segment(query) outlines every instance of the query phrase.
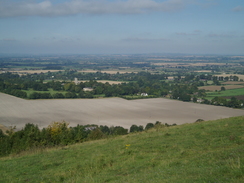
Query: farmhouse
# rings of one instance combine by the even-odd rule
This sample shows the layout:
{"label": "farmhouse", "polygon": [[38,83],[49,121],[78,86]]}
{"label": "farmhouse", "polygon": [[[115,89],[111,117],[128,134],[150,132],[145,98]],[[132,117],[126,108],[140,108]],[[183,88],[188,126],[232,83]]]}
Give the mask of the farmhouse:
{"label": "farmhouse", "polygon": [[202,103],[204,100],[203,99],[199,99],[198,97],[197,101],[198,103]]}
{"label": "farmhouse", "polygon": [[141,93],[141,96],[148,96],[148,94],[146,93]]}
{"label": "farmhouse", "polygon": [[89,87],[85,87],[84,89],[83,87],[83,91],[93,91],[93,88]]}

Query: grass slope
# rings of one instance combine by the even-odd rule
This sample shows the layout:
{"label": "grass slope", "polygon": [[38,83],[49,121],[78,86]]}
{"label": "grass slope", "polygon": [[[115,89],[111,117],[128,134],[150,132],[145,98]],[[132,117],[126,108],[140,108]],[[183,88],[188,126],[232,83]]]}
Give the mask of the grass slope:
{"label": "grass slope", "polygon": [[27,152],[20,155],[16,155],[0,159],[0,182],[85,182],[89,183],[96,182],[129,182],[133,183],[140,182],[178,182],[182,183],[201,182],[234,182],[238,183],[244,181],[244,116],[231,118],[170,127],[158,127],[145,132],[130,134],[125,136],[94,141],[84,143],[57,149],[39,150]]}

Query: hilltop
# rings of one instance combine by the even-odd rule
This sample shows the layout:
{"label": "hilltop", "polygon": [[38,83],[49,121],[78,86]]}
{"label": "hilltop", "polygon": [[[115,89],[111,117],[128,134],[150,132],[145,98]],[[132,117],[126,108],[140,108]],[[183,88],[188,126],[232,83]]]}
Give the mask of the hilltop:
{"label": "hilltop", "polygon": [[85,182],[89,183],[96,182],[185,182],[241,182],[244,178],[244,136],[243,132],[244,126],[244,116],[211,121],[207,121],[177,126],[166,127],[161,125],[147,131],[94,141],[53,149],[37,149],[6,157],[0,159],[0,182]]}

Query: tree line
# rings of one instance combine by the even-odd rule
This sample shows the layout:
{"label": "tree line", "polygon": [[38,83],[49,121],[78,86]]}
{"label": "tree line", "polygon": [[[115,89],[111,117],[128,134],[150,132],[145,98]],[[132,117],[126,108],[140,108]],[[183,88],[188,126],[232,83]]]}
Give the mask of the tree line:
{"label": "tree line", "polygon": [[161,124],[158,120],[155,124],[151,123],[148,123],[145,128],[141,125],[138,126],[133,124],[129,130],[124,128],[120,126],[113,126],[109,127],[105,125],[78,125],[74,127],[69,127],[69,124],[64,121],[62,122],[54,122],[47,127],[48,128],[39,129],[38,125],[28,123],[20,131],[15,131],[15,128],[10,128],[5,134],[0,128],[0,156],[5,156],[10,154],[17,153],[35,148],[45,148],[63,146],[69,145],[77,143],[81,143],[86,141],[107,138],[120,135],[125,135],[129,133],[140,132],[152,128],[156,126],[167,127],[172,125],[165,124]]}
{"label": "tree line", "polygon": [[[165,75],[156,75],[145,72],[141,72],[140,74],[134,76],[135,81],[131,82],[126,82],[119,84],[109,84],[108,82],[104,83],[99,82],[99,80],[91,80],[77,84],[73,82],[59,81],[52,81],[44,83],[43,80],[35,80],[23,78],[15,74],[7,73],[0,75],[0,91],[9,94],[17,96],[22,98],[37,99],[64,98],[92,98],[98,95],[103,95],[106,97],[122,97],[128,95],[136,95],[139,93],[146,93],[151,96],[156,97],[160,97],[165,96],[172,93],[173,98],[185,101],[189,101],[190,96],[194,93],[198,91],[198,82],[186,83],[179,83],[172,81],[167,82],[161,79],[165,79]],[[29,90],[31,89],[35,91],[28,96],[25,90]],[[83,89],[87,87],[94,89],[89,92],[85,92]],[[51,89],[56,92],[52,94],[47,90]]]}

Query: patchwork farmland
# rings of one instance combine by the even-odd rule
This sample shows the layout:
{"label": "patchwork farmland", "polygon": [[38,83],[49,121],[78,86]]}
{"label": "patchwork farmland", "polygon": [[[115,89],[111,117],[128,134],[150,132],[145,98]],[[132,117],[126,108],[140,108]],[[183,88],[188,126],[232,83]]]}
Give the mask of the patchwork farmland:
{"label": "patchwork farmland", "polygon": [[14,97],[6,94],[0,93],[0,124],[8,127],[11,126],[16,126],[17,129],[21,129],[26,123],[32,123],[37,124],[40,128],[48,126],[52,121],[65,121],[69,122],[71,126],[91,124],[114,126],[122,126],[128,129],[132,124],[145,125],[150,122],[154,123],[157,121],[170,124],[176,123],[177,124],[190,123],[194,122],[198,119],[209,120],[232,117],[233,116],[240,116],[244,115],[244,110],[237,109],[233,109],[225,107],[206,105],[159,98],[153,99],[131,100],[130,101],[119,98],[99,99],[68,99],[46,100],[26,100]]}

